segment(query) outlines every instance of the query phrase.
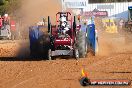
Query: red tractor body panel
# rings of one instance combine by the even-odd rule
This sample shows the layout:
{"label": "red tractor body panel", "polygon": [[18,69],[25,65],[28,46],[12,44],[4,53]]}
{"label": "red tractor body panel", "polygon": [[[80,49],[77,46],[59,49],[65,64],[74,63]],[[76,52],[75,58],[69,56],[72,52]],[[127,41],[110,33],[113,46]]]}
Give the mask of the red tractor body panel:
{"label": "red tractor body panel", "polygon": [[61,46],[59,45],[63,46],[66,45],[71,46],[72,44],[72,39],[68,38],[69,39],[56,39],[55,42],[55,46]]}
{"label": "red tractor body panel", "polygon": [[[54,26],[52,26],[52,33],[51,31],[52,35],[53,37],[54,35],[55,40],[54,41],[54,45],[55,49],[59,46],[68,46],[72,47],[73,46],[74,38],[74,33],[72,32],[74,32],[73,28],[72,24],[73,26],[73,22],[71,13],[67,12],[66,13],[64,12],[65,13],[59,12],[56,14],[56,25]],[[58,36],[58,32],[59,26],[57,25],[60,25],[60,19],[59,19],[61,15],[62,14],[66,14],[67,19],[68,23],[69,25],[70,23],[70,30],[66,32],[68,33],[66,34],[70,35],[66,38],[59,38]]]}

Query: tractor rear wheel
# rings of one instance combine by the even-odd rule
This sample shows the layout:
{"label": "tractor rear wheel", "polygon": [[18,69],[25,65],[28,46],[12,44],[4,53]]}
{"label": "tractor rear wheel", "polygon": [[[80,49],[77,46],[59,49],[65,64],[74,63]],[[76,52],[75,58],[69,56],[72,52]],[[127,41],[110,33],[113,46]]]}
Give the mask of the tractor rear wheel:
{"label": "tractor rear wheel", "polygon": [[38,29],[34,29],[30,28],[29,30],[29,34],[30,46],[30,56],[33,57],[37,57],[38,55],[38,49],[37,38],[37,34],[36,36],[37,32],[38,31],[34,31]]}
{"label": "tractor rear wheel", "polygon": [[36,57],[43,58],[41,57],[48,58],[48,51],[50,47],[49,44],[50,46],[50,39],[49,35],[37,29],[37,27],[31,27],[29,31],[30,46],[30,53],[31,57]]}
{"label": "tractor rear wheel", "polygon": [[50,47],[49,44],[50,46],[50,39],[48,34],[43,34],[43,35],[39,37],[38,42],[38,51],[40,56],[45,58],[48,59],[48,51]]}
{"label": "tractor rear wheel", "polygon": [[30,57],[33,58],[38,57],[37,46],[37,42],[36,44],[35,42],[31,44],[30,47]]}
{"label": "tractor rear wheel", "polygon": [[77,35],[76,36],[76,47],[78,48],[79,52],[79,57],[81,58],[85,58],[87,53],[87,46],[86,37],[86,33],[82,31],[78,31]]}

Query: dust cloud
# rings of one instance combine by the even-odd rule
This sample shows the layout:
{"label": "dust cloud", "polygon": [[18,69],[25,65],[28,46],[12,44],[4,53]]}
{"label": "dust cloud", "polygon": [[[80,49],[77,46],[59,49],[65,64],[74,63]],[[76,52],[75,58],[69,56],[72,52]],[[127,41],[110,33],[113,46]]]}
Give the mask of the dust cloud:
{"label": "dust cloud", "polygon": [[32,25],[34,25],[38,22],[42,20],[42,18],[46,18],[46,20],[49,15],[51,18],[52,23],[56,22],[55,21],[55,14],[59,11],[61,11],[61,5],[60,0],[23,0],[21,9],[19,11],[21,14],[23,25],[27,26]]}
{"label": "dust cloud", "polygon": [[98,40],[99,44],[99,51],[98,55],[105,56],[110,56],[121,53],[131,53],[132,51],[132,42],[131,37],[132,39],[132,33],[126,32],[124,28],[120,29],[119,27],[118,29],[118,33],[106,33],[101,24],[99,27],[99,25],[95,27],[98,29],[99,36],[98,34],[99,39],[98,37],[99,41]]}
{"label": "dust cloud", "polygon": [[20,3],[22,4],[20,9],[17,12],[16,18],[20,21],[18,22],[19,26],[20,34],[23,40],[23,38],[28,38],[29,30],[28,31],[29,26],[33,26],[37,25],[38,22],[43,20],[41,19],[44,18],[46,19],[46,22],[49,15],[50,16],[52,24],[55,24],[56,14],[59,11],[61,11],[61,0],[24,0]]}

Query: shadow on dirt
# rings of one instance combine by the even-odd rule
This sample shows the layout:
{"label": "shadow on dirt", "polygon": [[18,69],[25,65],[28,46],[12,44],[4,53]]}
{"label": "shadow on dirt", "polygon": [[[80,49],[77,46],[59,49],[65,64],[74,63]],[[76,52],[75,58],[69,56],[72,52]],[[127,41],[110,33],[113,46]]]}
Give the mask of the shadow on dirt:
{"label": "shadow on dirt", "polygon": [[[39,58],[39,56],[34,58],[28,57],[0,57],[0,61],[47,61],[49,60],[40,56]],[[62,60],[60,59],[65,60],[77,60],[73,57],[69,56],[55,56],[57,57],[53,57],[52,60],[53,61],[58,59]]]}
{"label": "shadow on dirt", "polygon": [[0,57],[0,61],[38,61],[47,60],[43,58],[28,58],[30,57],[24,58],[12,57]]}
{"label": "shadow on dirt", "polygon": [[[11,41],[9,42],[1,41],[5,43],[0,43],[0,61],[40,61],[44,60],[44,61],[48,60],[45,56],[47,55],[43,54],[42,54],[38,56],[39,55],[36,55],[32,57],[30,55],[30,51],[29,40],[24,40],[20,41]],[[71,56],[56,56],[51,59],[53,60],[62,59],[69,60],[74,59],[75,61],[75,58]]]}

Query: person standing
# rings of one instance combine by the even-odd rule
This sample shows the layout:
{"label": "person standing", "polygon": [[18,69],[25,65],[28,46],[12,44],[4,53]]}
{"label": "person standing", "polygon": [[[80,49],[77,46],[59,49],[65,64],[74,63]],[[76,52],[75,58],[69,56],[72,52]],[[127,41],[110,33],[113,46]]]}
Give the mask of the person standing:
{"label": "person standing", "polygon": [[10,16],[9,18],[8,14],[5,14],[3,18],[4,19],[4,23],[5,25],[8,24],[9,26],[10,20]]}
{"label": "person standing", "polygon": [[3,22],[3,20],[1,16],[0,14],[0,30],[3,24],[2,20]]}

